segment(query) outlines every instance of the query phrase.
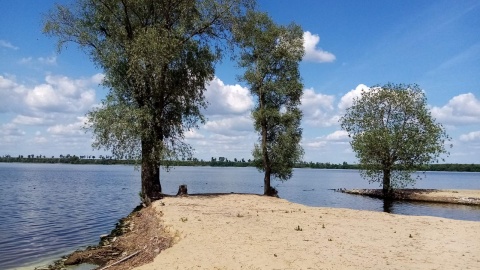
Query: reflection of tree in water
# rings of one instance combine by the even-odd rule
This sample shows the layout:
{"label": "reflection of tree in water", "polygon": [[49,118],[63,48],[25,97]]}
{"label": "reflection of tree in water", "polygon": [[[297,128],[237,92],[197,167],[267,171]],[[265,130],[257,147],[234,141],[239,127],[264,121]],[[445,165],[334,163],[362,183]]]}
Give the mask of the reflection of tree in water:
{"label": "reflection of tree in water", "polygon": [[392,210],[393,206],[393,200],[389,199],[384,199],[383,202],[383,211],[387,213],[391,213],[393,209]]}

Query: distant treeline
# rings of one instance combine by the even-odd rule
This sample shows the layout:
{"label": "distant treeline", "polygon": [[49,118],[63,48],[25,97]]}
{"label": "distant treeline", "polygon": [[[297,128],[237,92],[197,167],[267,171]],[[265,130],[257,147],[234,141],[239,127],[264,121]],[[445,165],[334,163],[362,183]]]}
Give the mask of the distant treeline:
{"label": "distant treeline", "polygon": [[[139,164],[138,161],[132,160],[127,160],[115,159],[109,156],[101,156],[97,157],[93,156],[83,156],[69,155],[57,157],[36,156],[32,155],[13,157],[8,155],[0,157],[0,162],[9,163],[49,163],[78,164],[92,164],[115,165],[132,165]],[[228,160],[227,158],[213,158],[208,161],[200,160],[196,158],[192,158],[194,159],[171,161],[165,161],[165,164],[173,166],[199,166],[222,167],[255,167],[254,161],[241,159]],[[429,164],[431,165],[426,165],[419,169],[419,171],[446,171],[469,172],[480,172],[480,164]],[[346,161],[340,164],[312,162],[302,162],[296,164],[295,168],[329,169],[360,169],[359,164],[348,164]]]}

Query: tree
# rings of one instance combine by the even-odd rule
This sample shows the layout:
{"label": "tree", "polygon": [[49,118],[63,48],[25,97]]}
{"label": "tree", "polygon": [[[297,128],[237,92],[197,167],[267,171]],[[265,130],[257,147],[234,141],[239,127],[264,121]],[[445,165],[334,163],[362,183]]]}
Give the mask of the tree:
{"label": "tree", "polygon": [[448,154],[443,144],[450,139],[442,125],[435,122],[428,109],[425,95],[418,85],[387,84],[382,86],[375,86],[369,91],[363,90],[360,97],[354,100],[352,106],[347,109],[346,113],[340,120],[342,128],[347,131],[352,140],[351,145],[359,160],[362,176],[372,182],[380,182],[383,187],[383,192],[386,197],[390,196],[394,188],[404,187],[415,182],[410,173],[420,169],[421,165],[430,163],[438,160],[442,154]]}
{"label": "tree", "polygon": [[252,112],[255,130],[259,133],[259,143],[254,146],[253,155],[256,166],[259,170],[264,171],[264,195],[276,195],[276,190],[271,187],[271,175],[283,181],[291,178],[293,165],[300,160],[303,154],[303,149],[299,144],[302,133],[300,126],[302,114],[299,108],[303,88],[299,71],[299,63],[304,55],[303,42],[303,31],[298,25],[292,24],[285,26],[276,25],[266,14],[250,12],[235,33],[236,40],[239,44],[241,52],[238,64],[246,70],[240,79],[246,82],[253,96],[257,99],[257,103]]}
{"label": "tree", "polygon": [[168,165],[166,161],[192,155],[192,148],[183,142],[185,130],[196,128],[205,121],[200,109],[206,107],[204,93],[206,83],[214,77],[214,64],[221,59],[221,49],[231,35],[231,29],[236,19],[247,10],[252,8],[252,0],[78,0],[75,6],[69,7],[58,5],[47,15],[44,32],[57,38],[59,49],[67,42],[73,42],[79,45],[90,57],[95,64],[104,70],[105,78],[103,84],[110,90],[101,107],[92,110],[88,115],[88,127],[93,133],[95,138],[94,147],[110,150],[114,157],[141,160],[141,168],[142,198],[147,202],[160,196],[162,191],[160,183],[160,165]]}

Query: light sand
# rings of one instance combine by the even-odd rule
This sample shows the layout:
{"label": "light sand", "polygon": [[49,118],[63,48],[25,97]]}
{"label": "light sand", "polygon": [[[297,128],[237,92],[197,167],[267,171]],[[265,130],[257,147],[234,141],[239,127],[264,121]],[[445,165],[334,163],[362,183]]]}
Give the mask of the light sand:
{"label": "light sand", "polygon": [[146,270],[159,269],[480,269],[480,222],[450,220],[443,218],[394,215],[386,213],[343,209],[309,207],[275,198],[253,195],[224,195],[220,196],[194,196],[179,198],[166,198],[154,203],[154,207],[163,214],[162,218],[169,231],[177,237],[176,244],[160,253],[152,263],[136,268]]}
{"label": "light sand", "polygon": [[438,200],[436,201],[440,201],[443,199],[451,198],[450,199],[449,201],[459,203],[475,205],[480,205],[480,190],[435,190],[434,192],[423,194],[424,196],[434,198]]}
{"label": "light sand", "polygon": [[[400,198],[404,200],[429,202],[448,203],[470,205],[480,205],[480,190],[455,190],[453,189],[449,190],[427,189],[396,189],[394,195],[395,197]],[[350,194],[369,196],[378,197],[383,197],[382,189],[352,189],[350,190],[343,190],[342,192]]]}

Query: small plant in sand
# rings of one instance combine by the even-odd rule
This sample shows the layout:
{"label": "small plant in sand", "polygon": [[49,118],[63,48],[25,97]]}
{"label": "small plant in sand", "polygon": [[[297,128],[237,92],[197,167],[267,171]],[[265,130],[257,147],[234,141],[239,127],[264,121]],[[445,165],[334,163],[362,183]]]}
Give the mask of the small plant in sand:
{"label": "small plant in sand", "polygon": [[183,222],[187,222],[188,220],[188,218],[186,217],[182,217],[179,219]]}
{"label": "small plant in sand", "polygon": [[303,230],[298,224],[297,227],[294,229],[297,231],[303,231]]}

